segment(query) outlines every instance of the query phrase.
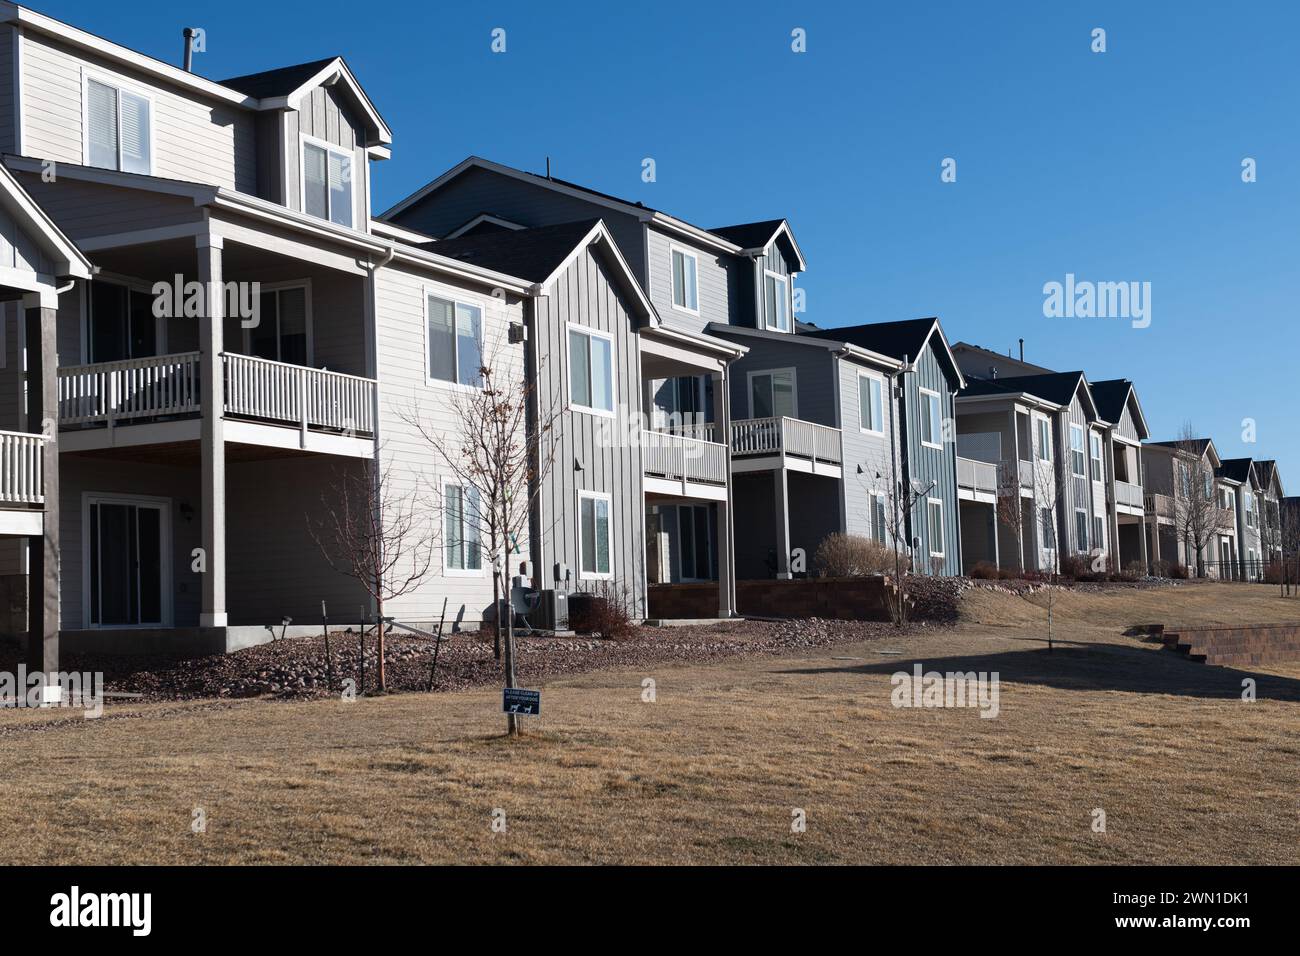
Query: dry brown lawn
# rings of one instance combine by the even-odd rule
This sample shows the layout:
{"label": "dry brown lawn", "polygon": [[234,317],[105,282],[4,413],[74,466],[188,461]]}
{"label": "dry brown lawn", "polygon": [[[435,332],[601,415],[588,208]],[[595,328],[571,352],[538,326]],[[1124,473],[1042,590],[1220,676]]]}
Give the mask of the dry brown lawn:
{"label": "dry brown lawn", "polygon": [[[1193,585],[1167,590],[1061,595],[1053,607],[1058,636],[1070,642],[1049,654],[1042,644],[1045,599],[976,592],[968,596],[962,625],[866,644],[692,666],[590,673],[545,686],[543,719],[530,721],[524,739],[503,739],[498,692],[476,691],[344,701],[118,705],[96,722],[61,712],[0,712],[0,749],[7,769],[0,836],[26,862],[59,863],[1223,863],[1300,863],[1300,664],[1245,672],[1190,663],[1122,631],[1148,621],[1288,620],[1300,618],[1300,604],[1262,586]],[[1001,715],[990,721],[971,709],[896,709],[890,705],[890,674],[916,661],[936,670],[997,670],[1001,675]],[[1258,679],[1259,701],[1239,699],[1245,676]],[[641,702],[644,677],[657,681],[657,702]],[[791,833],[793,809],[806,811],[807,832]],[[1094,808],[1106,811],[1106,833],[1092,831]],[[190,829],[196,807],[207,815],[206,833]],[[505,832],[491,827],[496,809],[504,810]]]}

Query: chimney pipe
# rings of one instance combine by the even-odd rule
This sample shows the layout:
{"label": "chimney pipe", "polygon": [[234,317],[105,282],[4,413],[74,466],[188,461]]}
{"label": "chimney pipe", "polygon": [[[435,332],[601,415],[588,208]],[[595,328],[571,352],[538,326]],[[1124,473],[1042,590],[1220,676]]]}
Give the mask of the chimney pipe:
{"label": "chimney pipe", "polygon": [[551,164],[549,154],[546,158],[546,177],[549,181],[551,178]]}
{"label": "chimney pipe", "polygon": [[195,32],[194,28],[186,27],[183,31],[184,42],[183,65],[183,69],[187,72],[192,72],[193,40],[194,42]]}
{"label": "chimney pipe", "polygon": [[1023,362],[1024,360],[1024,339],[1020,337],[1019,342],[1020,361]]}

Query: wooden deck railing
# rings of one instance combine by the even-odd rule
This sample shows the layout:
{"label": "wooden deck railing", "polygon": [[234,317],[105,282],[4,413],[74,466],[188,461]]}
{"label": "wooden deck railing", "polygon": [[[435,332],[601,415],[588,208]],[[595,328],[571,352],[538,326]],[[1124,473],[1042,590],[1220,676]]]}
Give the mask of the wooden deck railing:
{"label": "wooden deck railing", "polygon": [[660,431],[642,430],[642,456],[644,473],[649,476],[681,481],[725,485],[727,481],[726,447],[722,444]]}
{"label": "wooden deck railing", "polygon": [[44,488],[42,451],[46,439],[44,435],[11,431],[0,431],[0,507],[15,505],[40,505],[44,503]]}
{"label": "wooden deck railing", "polygon": [[843,458],[841,433],[839,429],[788,417],[733,420],[731,427],[732,455],[737,456],[762,456],[783,454],[841,466]]}

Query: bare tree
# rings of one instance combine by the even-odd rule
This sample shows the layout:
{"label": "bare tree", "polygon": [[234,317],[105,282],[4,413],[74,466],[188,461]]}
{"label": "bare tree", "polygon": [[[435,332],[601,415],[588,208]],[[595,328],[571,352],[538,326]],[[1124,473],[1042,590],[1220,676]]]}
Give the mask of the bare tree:
{"label": "bare tree", "polygon": [[1281,550],[1280,554],[1286,595],[1293,594],[1300,579],[1300,499],[1288,498],[1279,502],[1280,531]]}
{"label": "bare tree", "polygon": [[378,644],[377,684],[380,691],[386,690],[384,611],[386,602],[414,590],[428,572],[437,541],[437,533],[417,512],[415,493],[395,489],[388,467],[371,460],[361,470],[339,469],[332,484],[322,494],[323,515],[315,519],[308,517],[308,530],[331,569],[356,580],[369,595],[376,609]]}
{"label": "bare tree", "polygon": [[1262,558],[1262,565],[1265,576],[1272,567],[1277,566],[1280,596],[1285,596],[1286,589],[1284,569],[1285,561],[1281,553],[1283,549],[1284,537],[1279,503],[1266,497],[1262,492],[1254,497],[1258,508],[1257,516]]}
{"label": "bare tree", "polygon": [[[896,626],[902,626],[906,620],[906,579],[913,563],[909,534],[914,522],[917,505],[925,501],[935,486],[933,480],[927,484],[904,483],[892,455],[889,460],[879,462],[859,479],[866,491],[874,513],[869,518],[873,528],[879,520],[883,521],[883,530],[894,551],[896,597],[892,615]],[[904,557],[905,547],[909,553]]]}
{"label": "bare tree", "polygon": [[1191,423],[1186,421],[1181,429],[1176,448],[1173,506],[1173,518],[1176,537],[1182,544],[1190,566],[1194,554],[1197,578],[1205,577],[1205,560],[1204,551],[1213,541],[1215,536],[1232,528],[1233,514],[1223,507],[1216,492],[1213,471],[1204,463],[1200,442]]}
{"label": "bare tree", "polygon": [[[535,402],[535,386],[526,379],[521,361],[509,359],[508,351],[499,341],[488,351],[480,347],[481,362],[479,373],[481,387],[457,391],[450,401],[455,427],[447,431],[424,414],[417,404],[400,414],[430,447],[450,478],[463,494],[460,517],[466,532],[480,541],[491,561],[497,658],[504,656],[506,687],[516,687],[513,621],[508,580],[511,548],[526,540],[532,511],[553,461],[555,443],[548,438],[557,426],[559,404]],[[507,717],[509,734],[518,734],[518,718],[512,714]],[[441,487],[433,490],[435,500],[442,501]]]}

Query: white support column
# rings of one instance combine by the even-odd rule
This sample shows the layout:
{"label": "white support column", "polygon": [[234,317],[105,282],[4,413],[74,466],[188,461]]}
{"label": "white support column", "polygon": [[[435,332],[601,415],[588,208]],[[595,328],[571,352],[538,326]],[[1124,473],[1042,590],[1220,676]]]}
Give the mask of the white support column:
{"label": "white support column", "polygon": [[1108,471],[1106,478],[1108,491],[1107,513],[1110,541],[1108,550],[1113,559],[1114,571],[1123,571],[1119,540],[1118,506],[1116,490],[1115,465],[1115,443],[1113,437],[1113,429],[1107,429],[1105,433],[1106,453],[1103,465]]}
{"label": "white support column", "polygon": [[[1011,468],[1011,494],[1015,496],[1016,531],[1017,552],[1015,558],[1016,566],[1022,573],[1026,570],[1024,558],[1024,532],[1023,505],[1020,482],[1020,456],[1018,414],[1016,406],[1012,405],[1009,411],[1012,440],[1013,457],[1010,464]],[[1031,442],[1032,440],[1032,420],[1031,422]]]}
{"label": "white support column", "polygon": [[59,639],[60,552],[59,547],[60,514],[57,349],[56,339],[57,295],[50,289],[23,297],[18,325],[25,328],[28,431],[46,434],[48,439],[40,449],[43,478],[44,513],[42,534],[27,538],[28,598],[28,635],[25,659],[28,668],[46,675],[42,703],[57,700],[58,687],[51,687],[49,676],[60,670]]}
{"label": "white support column", "polygon": [[788,473],[784,467],[778,467],[774,473],[774,483],[775,495],[774,499],[777,540],[776,546],[777,556],[777,578],[783,580],[791,579],[790,556]]}
{"label": "white support column", "polygon": [[225,500],[224,400],[222,352],[223,348],[224,305],[222,266],[222,237],[209,234],[196,236],[197,276],[205,291],[205,307],[200,318],[199,359],[201,390],[201,473],[202,494],[201,517],[202,545],[205,557],[205,571],[203,575],[200,627],[224,627],[227,623],[225,572],[226,557]]}
{"label": "white support column", "polygon": [[732,617],[736,610],[733,501],[733,486],[730,447],[729,378],[728,369],[724,366],[720,371],[712,374],[713,398],[714,439],[724,445],[724,454],[726,481],[726,499],[717,503],[717,515],[716,532],[718,563],[717,573],[719,589],[719,617],[726,618]]}

